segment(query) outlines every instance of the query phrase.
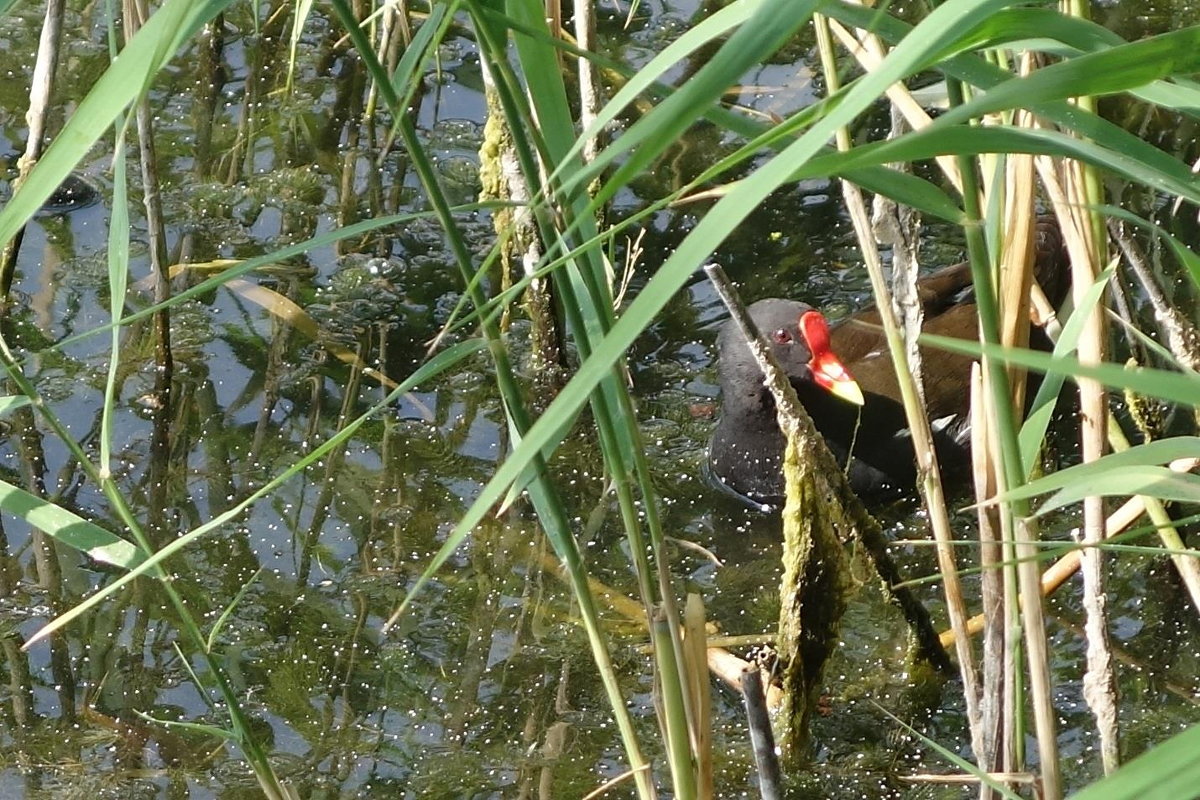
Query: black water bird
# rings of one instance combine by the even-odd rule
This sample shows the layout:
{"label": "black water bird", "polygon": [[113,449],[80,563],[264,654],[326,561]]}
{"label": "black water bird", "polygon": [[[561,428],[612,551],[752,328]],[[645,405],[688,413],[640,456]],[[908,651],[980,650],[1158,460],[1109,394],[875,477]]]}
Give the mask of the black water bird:
{"label": "black water bird", "polygon": [[[767,298],[749,306],[750,315],[776,355],[805,408],[840,465],[848,465],[848,479],[855,492],[866,499],[884,497],[912,489],[916,478],[913,448],[894,370],[876,309],[868,308],[827,327],[823,315],[801,301]],[[775,404],[739,330],[729,321],[720,332],[717,345],[723,408],[708,451],[711,473],[727,488],[760,504],[782,505],[783,481],[781,471],[783,438],[776,421]],[[969,417],[971,357],[922,347],[926,409],[942,470],[965,474],[969,456]],[[977,311],[968,263],[942,269],[917,281],[924,314],[923,333],[972,340],[977,339]],[[1053,303],[1061,300],[1065,258],[1059,232],[1052,223],[1039,220],[1036,273]]]}

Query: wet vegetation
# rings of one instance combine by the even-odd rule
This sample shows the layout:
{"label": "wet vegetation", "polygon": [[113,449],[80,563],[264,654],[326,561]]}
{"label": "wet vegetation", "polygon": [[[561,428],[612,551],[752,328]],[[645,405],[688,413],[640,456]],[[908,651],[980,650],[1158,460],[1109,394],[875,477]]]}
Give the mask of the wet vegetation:
{"label": "wet vegetation", "polygon": [[[1190,797],[1197,782],[1200,568],[1187,533],[1195,526],[1197,369],[1199,21],[1185,3],[1037,6],[958,0],[923,9],[767,0],[716,7],[604,4],[549,14],[536,2],[252,5],[217,1],[33,6],[1,1],[0,154],[3,158],[0,450],[0,796],[395,797],[767,797],[736,689],[741,665],[803,652],[817,633],[785,612],[806,591],[779,581],[839,555],[841,596],[804,690],[778,699],[792,661],[768,672],[768,706],[787,709],[781,791],[788,797]],[[914,495],[874,508],[888,547],[873,546],[864,517],[816,509],[828,496],[814,456],[790,459],[788,506],[768,515],[712,485],[705,458],[717,400],[715,334],[729,314],[700,267],[722,263],[743,298],[796,297],[838,319],[873,304],[886,309],[911,278],[899,245],[882,248],[896,282],[886,283],[851,184],[916,209],[921,273],[969,260],[984,343],[929,342],[983,356],[971,474],[922,473]],[[1072,299],[1057,315],[1055,355],[1026,349],[1031,223],[1038,212],[1057,215],[1071,258]],[[956,668],[945,676],[919,657],[897,595],[927,609]],[[813,544],[815,518],[845,545],[800,567],[781,558]],[[1011,399],[1023,367],[1048,373],[1031,405]],[[883,314],[893,360],[905,364],[905,322]],[[908,402],[909,424],[922,459],[922,403]]]}

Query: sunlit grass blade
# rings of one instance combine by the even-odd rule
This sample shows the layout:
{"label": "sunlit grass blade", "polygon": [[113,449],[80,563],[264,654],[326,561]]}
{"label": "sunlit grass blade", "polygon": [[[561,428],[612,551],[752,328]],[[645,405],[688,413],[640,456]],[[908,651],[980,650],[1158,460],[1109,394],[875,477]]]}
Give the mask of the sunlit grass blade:
{"label": "sunlit grass blade", "polygon": [[977,52],[986,48],[1013,44],[1012,50],[1030,49],[1067,55],[1077,52],[1092,52],[1127,43],[1121,36],[1091,21],[1067,15],[1055,9],[1043,7],[1020,7],[1007,9],[991,16],[971,32],[960,44],[963,52]]}
{"label": "sunlit grass blade", "polygon": [[1200,760],[1193,757],[1200,748],[1200,725],[1194,725],[1143,754],[1112,775],[1072,795],[1073,800],[1165,800],[1193,796],[1200,779]]}
{"label": "sunlit grass blade", "polygon": [[145,562],[147,555],[132,543],[50,501],[43,499],[5,481],[0,480],[0,509],[44,532],[60,542],[84,553],[96,561],[131,570],[135,569]]}
{"label": "sunlit grass blade", "polygon": [[121,366],[121,332],[120,325],[126,304],[129,274],[129,243],[131,234],[126,161],[126,115],[120,114],[117,118],[113,162],[113,201],[109,224],[107,258],[108,262],[109,312],[112,323],[109,348],[110,352],[101,417],[99,464],[101,475],[111,475],[111,458],[113,435],[113,419],[118,389],[118,378]]}
{"label": "sunlit grass blade", "polygon": [[[1105,456],[1101,461],[1088,464],[1079,464],[1032,481],[1020,487],[1010,490],[995,500],[1001,502],[1017,498],[1028,498],[1059,489],[1074,483],[1079,483],[1101,477],[1105,471],[1125,468],[1133,466],[1163,465],[1177,459],[1195,456],[1200,450],[1200,437],[1180,436],[1155,441],[1132,447],[1126,450]],[[1131,490],[1129,494],[1138,493]]]}
{"label": "sunlit grass blade", "polygon": [[951,126],[1000,111],[1018,107],[1027,108],[1080,95],[1100,96],[1135,89],[1176,74],[1187,75],[1200,68],[1200,26],[1172,32],[1065,60],[1036,70],[1025,76],[1012,78],[988,89],[973,99],[947,112],[938,119],[937,125]]}
{"label": "sunlit grass blade", "polygon": [[18,409],[29,405],[32,401],[28,397],[21,395],[9,396],[0,397],[0,417],[3,417]]}
{"label": "sunlit grass blade", "polygon": [[[1200,502],[1200,476],[1177,472],[1164,467],[1144,466],[1113,467],[1107,464],[1107,456],[1086,465],[1101,467],[1100,471],[1083,476],[1078,474],[1068,475],[1069,483],[1049,498],[1037,508],[1035,515],[1040,516],[1067,505],[1079,502],[1090,496],[1114,496],[1121,497],[1135,495],[1154,498],[1164,501],[1193,503]],[[1054,476],[1064,475],[1067,471],[1062,471]]]}
{"label": "sunlit grass blade", "polygon": [[1186,165],[1153,148],[1153,153],[1146,153],[1144,144],[1134,153],[1116,150],[1094,141],[1076,138],[1056,131],[1002,126],[972,126],[940,127],[936,124],[892,140],[859,146],[843,154],[831,154],[820,157],[793,174],[795,181],[827,174],[840,174],[851,169],[897,161],[921,161],[944,155],[974,155],[1011,152],[1074,158],[1109,172],[1113,172],[1150,187],[1200,203],[1200,186]]}
{"label": "sunlit grass blade", "polygon": [[1141,367],[1128,368],[1123,365],[1110,364],[1086,365],[1071,357],[1058,357],[1031,350],[1001,348],[935,335],[922,335],[922,341],[942,349],[976,356],[984,354],[1008,363],[1071,377],[1081,376],[1094,378],[1112,388],[1131,389],[1141,393],[1190,406],[1200,403],[1200,375]]}

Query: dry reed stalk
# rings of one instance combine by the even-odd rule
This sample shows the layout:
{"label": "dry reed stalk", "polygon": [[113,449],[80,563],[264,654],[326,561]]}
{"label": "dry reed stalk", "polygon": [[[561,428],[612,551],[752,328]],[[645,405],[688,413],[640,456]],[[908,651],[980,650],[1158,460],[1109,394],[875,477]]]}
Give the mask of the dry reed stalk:
{"label": "dry reed stalk", "polygon": [[[847,181],[841,181],[843,193],[860,246],[894,365],[917,461],[919,481],[933,533],[949,618],[953,629],[962,631],[968,616],[962,594],[953,549],[953,537],[930,427],[912,372],[908,367],[902,336],[884,276],[881,260],[872,239],[870,223],[861,191]],[[981,739],[978,678],[968,641],[956,641],[956,653],[962,678],[972,745],[980,753]],[[815,14],[814,21],[828,90],[832,93],[838,89],[837,74],[827,17]],[[843,128],[837,132],[837,146],[842,152],[850,148],[849,133]]]}
{"label": "dry reed stalk", "polygon": [[[1041,602],[1040,579],[1037,563],[1038,551],[1023,518],[1013,519],[1014,549],[1018,560],[1017,571],[1019,586],[1021,615],[1029,668],[1029,692],[1033,708],[1045,797],[1056,800],[1062,796],[1056,735],[1056,715],[1052,700],[1052,684],[1049,669],[1048,643],[1045,633],[1044,613]],[[1014,694],[1014,703],[1021,695]]]}
{"label": "dry reed stalk", "polygon": [[[984,629],[980,705],[980,749],[975,753],[978,766],[984,771],[1009,770],[1011,765],[1002,763],[1004,754],[1012,751],[1011,746],[1003,745],[1005,738],[1013,733],[1013,716],[1004,700],[1012,694],[1005,691],[1007,682],[1005,665],[1011,661],[1006,631],[1004,561],[1000,537],[999,511],[984,503],[996,495],[996,477],[992,467],[994,443],[988,412],[989,397],[983,386],[983,374],[979,364],[974,364],[971,377],[971,407],[972,464],[975,495],[980,504],[977,508],[980,548],[982,614],[977,617],[989,621]],[[989,800],[996,795],[990,786],[982,785],[980,792],[980,800]]]}
{"label": "dry reed stalk", "polygon": [[704,602],[699,594],[689,593],[686,600],[683,615],[684,647],[686,662],[685,674],[691,696],[691,706],[696,712],[691,726],[692,750],[696,760],[697,786],[699,800],[711,800],[713,796],[713,773],[711,702],[707,663],[707,636]]}
{"label": "dry reed stalk", "polygon": [[[1084,695],[1096,718],[1100,739],[1101,758],[1106,775],[1119,768],[1119,737],[1117,707],[1117,687],[1108,632],[1107,600],[1102,550],[1092,547],[1081,552],[1087,637],[1087,669],[1083,683]],[[1077,219],[1076,227],[1081,236],[1080,247],[1067,242],[1071,257],[1074,299],[1079,303],[1097,278],[1107,257],[1108,245],[1103,221],[1098,213],[1090,211],[1103,203],[1103,192],[1095,172],[1089,165],[1067,159],[1063,164],[1071,212]],[[1109,425],[1107,392],[1102,383],[1093,379],[1077,379],[1080,397],[1082,453],[1084,464],[1103,458]],[[1091,310],[1078,344],[1078,358],[1082,364],[1100,364],[1104,361],[1106,346],[1105,319],[1101,305]],[[1084,520],[1082,542],[1096,545],[1105,538],[1105,513],[1103,496],[1088,496],[1083,501]],[[1081,0],[1060,0],[1060,11],[1084,21],[1090,18],[1090,8]],[[1073,101],[1093,114],[1097,111],[1094,97],[1082,96]]]}
{"label": "dry reed stalk", "polygon": [[[1164,547],[1172,551],[1171,559],[1185,585],[1195,608],[1200,612],[1200,559],[1179,552],[1187,549],[1161,502],[1154,498],[1144,498],[1147,514],[1156,527]],[[1035,161],[1040,179],[1057,214],[1059,209],[1069,208],[1067,197],[1051,159],[1039,156]],[[1129,445],[1119,427],[1110,423],[1106,432],[1114,450],[1127,449]],[[1048,328],[1053,337],[1058,335]]]}
{"label": "dry reed stalk", "polygon": [[[29,105],[25,119],[29,127],[26,138],[26,150],[18,160],[18,176],[12,183],[11,189],[14,194],[38,161],[49,138],[47,131],[51,100],[55,86],[54,81],[61,49],[66,0],[51,0],[47,4],[30,86]],[[17,259],[23,239],[25,229],[23,225],[0,251],[0,306],[7,304],[15,272]]]}
{"label": "dry reed stalk", "polygon": [[[1034,163],[1032,155],[1008,154],[1004,178],[1004,214],[1001,241],[999,285],[997,295],[1000,312],[1000,343],[1006,347],[1028,347],[1030,331],[1030,291],[1033,281],[1036,229]],[[1009,368],[1009,377],[1014,409],[1024,409],[1026,371],[1021,368]],[[1019,110],[1014,116],[1013,126],[1028,127],[1032,122],[1032,115]]]}
{"label": "dry reed stalk", "polygon": [[[595,66],[589,58],[577,58],[577,68],[579,77],[580,117],[579,121],[581,129],[585,131],[589,130],[596,120],[601,103]],[[587,0],[574,0],[574,8],[573,19],[577,46],[582,50],[590,52],[595,49],[595,4]],[[593,136],[584,141],[581,157],[586,164],[595,160],[599,146],[597,138]]]}
{"label": "dry reed stalk", "polygon": [[[1037,528],[1034,520],[1015,516],[1010,504],[1001,504],[998,513],[1004,544],[1006,630],[1015,630],[1020,617],[1028,666],[1028,692],[1025,691],[1016,648],[1004,651],[1004,720],[1002,730],[1004,768],[1009,771],[1024,768],[1023,733],[1019,728],[1018,707],[1028,693],[1032,705],[1045,796],[1052,799],[1062,796],[1048,651],[1036,564],[1030,560],[1036,555]],[[993,286],[998,307],[997,331],[999,343],[1006,346],[1027,339],[1034,229],[1032,163],[1021,156],[980,156],[984,187],[982,207],[1000,206],[1002,215],[1001,240],[998,244],[1000,272]],[[1008,471],[1000,443],[1003,437],[997,427],[987,439],[994,485],[1000,492],[1012,488],[1015,473]],[[1018,373],[1004,402],[1014,403],[1013,412],[1023,408],[1024,373]],[[989,378],[988,358],[984,358],[983,392],[993,404],[999,400]],[[1002,413],[994,405],[981,416],[994,426]],[[1015,111],[1013,124],[1033,125],[1033,118]],[[1027,72],[1033,67],[1032,58],[1023,58],[1020,70]],[[1005,123],[1004,118],[987,119],[982,124]],[[996,176],[1003,157],[1004,172]],[[991,790],[982,790],[981,797],[988,797]]]}
{"label": "dry reed stalk", "polygon": [[[1002,230],[999,244],[999,272],[996,290],[999,315],[999,342],[1006,347],[1027,347],[1030,333],[1030,292],[1032,287],[1036,232],[1034,163],[1032,157],[1022,154],[1009,154],[1004,157],[1004,170],[999,183],[992,183],[993,190],[1002,190]],[[1020,690],[1020,653],[1008,640],[1007,631],[1018,629],[1020,614],[1018,599],[1021,582],[1020,570],[1004,556],[1005,570],[989,581],[989,601],[997,618],[987,627],[989,641],[985,642],[985,654],[997,660],[988,662],[990,683],[983,690],[991,694],[990,701],[999,703],[996,717],[990,722],[998,728],[996,759],[989,768],[1011,772],[1024,766],[1021,753],[1020,707],[1025,695]],[[984,426],[989,429],[984,439],[985,454],[979,461],[992,467],[984,487],[977,486],[977,497],[992,497],[1000,484],[996,471],[1002,468],[997,432],[993,427],[996,416],[992,403],[1005,401],[988,389],[985,373],[978,397],[983,403]],[[1026,370],[1009,367],[1009,398],[1013,414],[1019,416],[1025,406]],[[1009,513],[1006,507],[990,514],[980,509],[981,549],[986,547],[984,520],[995,522],[1000,532],[1013,530],[1001,520]],[[1020,109],[1013,114],[1013,126],[1032,126],[1033,117]],[[991,786],[981,783],[979,796],[984,800],[996,796]],[[1032,59],[1026,53],[1021,62],[1022,75],[1032,70]],[[1036,524],[1026,520],[1027,535],[1036,535]],[[1032,670],[1035,662],[1037,647],[1029,646]],[[1003,556],[1016,553],[1010,541]],[[1048,735],[1039,727],[1039,741]]]}
{"label": "dry reed stalk", "polygon": [[[886,48],[877,36],[867,31],[858,31],[857,37],[835,20],[829,19],[828,23],[833,33],[864,70],[869,72],[877,68],[886,55]],[[889,87],[886,92],[889,99],[914,130],[920,130],[931,123],[931,118],[903,84],[897,83]],[[950,156],[938,156],[934,160],[957,191],[962,192],[962,177],[955,159]]]}
{"label": "dry reed stalk", "polygon": [[[786,760],[795,764],[806,760],[809,722],[824,667],[833,650],[850,589],[855,586],[844,544],[853,539],[863,542],[886,586],[895,583],[884,567],[889,560],[862,519],[866,516],[858,499],[852,492],[775,356],[736,295],[736,290],[719,265],[711,264],[703,268],[730,313],[730,319],[746,343],[775,405],[776,421],[784,437],[783,473],[786,499],[782,510],[783,536],[781,599],[776,646],[779,658],[783,705],[779,714],[780,748]],[[936,647],[925,655],[932,660],[946,654]],[[923,647],[929,641],[918,632],[918,640]]]}
{"label": "dry reed stalk", "polygon": [[[1107,775],[1119,768],[1119,736],[1116,695],[1117,687],[1108,632],[1108,618],[1102,550],[1092,547],[1081,551],[1080,561],[1083,580],[1087,638],[1087,669],[1083,682],[1084,695],[1095,717],[1100,736],[1102,764]],[[1099,275],[1107,243],[1094,235],[1096,227],[1086,210],[1100,201],[1087,187],[1086,166],[1068,160],[1063,166],[1067,177],[1069,200],[1078,217],[1077,229],[1082,236],[1078,248],[1070,245],[1074,295],[1078,304]],[[1077,382],[1080,397],[1082,453],[1084,463],[1094,462],[1105,455],[1108,408],[1107,391],[1099,381],[1079,378]],[[1104,315],[1098,306],[1088,316],[1078,347],[1078,357],[1082,364],[1102,364],[1106,355]],[[1104,540],[1104,498],[1097,495],[1084,498],[1082,542],[1094,545]],[[1076,257],[1076,250],[1083,250],[1082,258]]]}
{"label": "dry reed stalk", "polygon": [[[920,775],[899,776],[900,780],[908,783],[921,784],[964,785],[968,786],[977,783],[981,783],[981,776],[968,774],[959,775],[919,774]],[[1031,786],[1039,783],[1036,775],[1026,772],[987,772],[982,777],[997,783],[1016,784]],[[985,783],[980,788],[988,788]]]}

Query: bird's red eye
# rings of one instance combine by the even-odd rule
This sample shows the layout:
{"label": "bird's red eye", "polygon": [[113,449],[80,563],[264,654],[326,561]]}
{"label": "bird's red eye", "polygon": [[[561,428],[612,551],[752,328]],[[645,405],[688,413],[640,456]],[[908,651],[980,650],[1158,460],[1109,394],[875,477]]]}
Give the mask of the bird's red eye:
{"label": "bird's red eye", "polygon": [[792,342],[792,336],[787,329],[781,328],[773,332],[772,339],[776,344],[786,344]]}

